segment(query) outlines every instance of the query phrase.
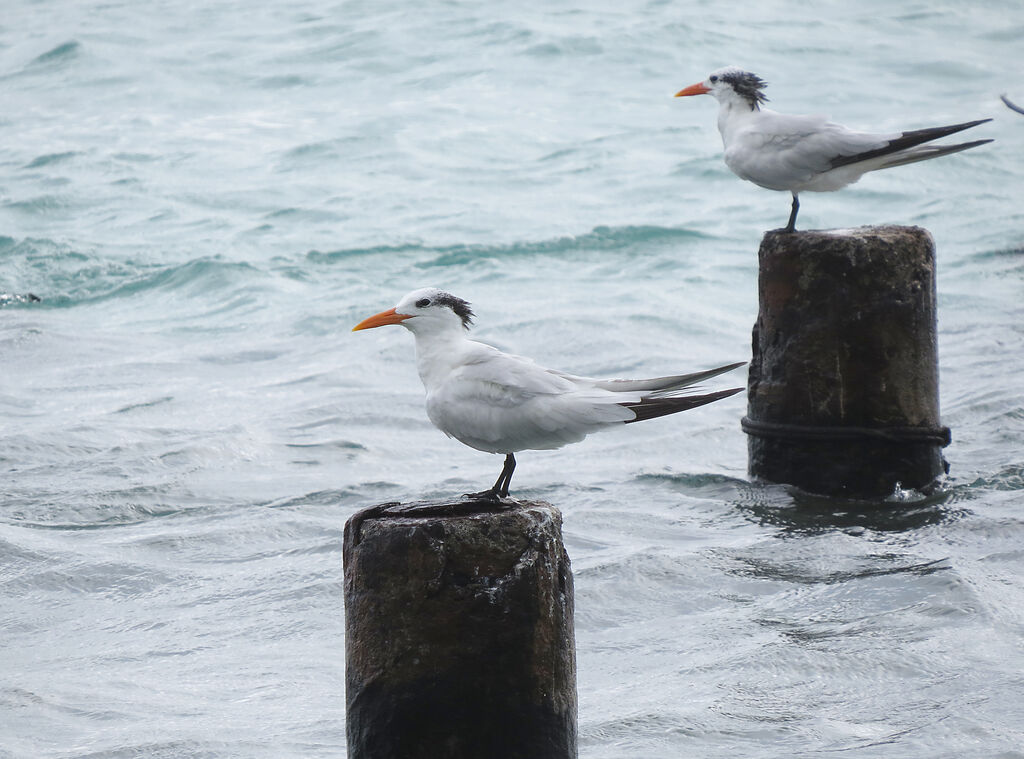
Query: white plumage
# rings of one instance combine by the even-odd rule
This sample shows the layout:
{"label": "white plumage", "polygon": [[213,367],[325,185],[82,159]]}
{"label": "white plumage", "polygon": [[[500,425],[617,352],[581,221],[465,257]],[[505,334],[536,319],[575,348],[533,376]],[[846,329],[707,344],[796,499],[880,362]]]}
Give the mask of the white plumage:
{"label": "white plumage", "polygon": [[887,134],[877,134],[855,131],[829,121],[824,116],[788,115],[763,108],[765,82],[752,73],[730,66],[715,71],[704,81],[681,90],[675,97],[709,94],[719,101],[718,126],[725,150],[724,158],[727,165],[737,176],[768,189],[791,192],[793,197],[791,215],[785,231],[794,231],[799,204],[798,194],[803,191],[833,191],[857,181],[864,173],[929,159],[965,150],[992,141],[988,139],[950,145],[929,145],[923,144],[992,120],[986,119],[954,125]]}
{"label": "white plumage", "polygon": [[433,287],[410,292],[393,308],[362,321],[354,331],[397,323],[409,329],[415,337],[418,371],[426,391],[426,411],[432,423],[444,433],[479,451],[506,454],[505,468],[492,489],[474,495],[483,497],[508,496],[508,486],[515,463],[512,453],[527,449],[554,449],[583,439],[586,435],[609,426],[639,421],[693,408],[739,392],[740,388],[705,394],[684,394],[692,385],[740,366],[742,362],[691,374],[639,380],[599,379],[581,377],[542,367],[527,358],[503,352],[468,338],[466,333],[472,317],[468,302]]}

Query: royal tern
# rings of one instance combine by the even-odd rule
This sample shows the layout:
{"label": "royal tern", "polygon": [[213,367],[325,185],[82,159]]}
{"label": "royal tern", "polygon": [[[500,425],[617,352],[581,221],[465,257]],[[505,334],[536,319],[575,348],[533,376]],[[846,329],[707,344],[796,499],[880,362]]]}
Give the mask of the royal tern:
{"label": "royal tern", "polygon": [[606,427],[640,421],[690,409],[730,396],[743,388],[736,388],[703,394],[683,394],[695,384],[741,366],[742,362],[690,374],[638,380],[585,378],[542,367],[527,359],[469,339],[467,333],[473,315],[468,302],[433,287],[410,292],[394,307],[361,321],[352,331],[396,324],[406,327],[415,337],[418,372],[426,391],[426,407],[429,420],[444,433],[477,450],[505,455],[504,467],[492,488],[469,496],[490,499],[506,497],[516,463],[513,453],[526,449],[554,449],[583,439],[586,435]]}
{"label": "royal tern", "polygon": [[858,180],[866,172],[898,166],[954,153],[993,141],[986,139],[950,145],[924,145],[929,142],[989,121],[984,119],[954,125],[887,134],[876,134],[854,131],[819,116],[782,114],[760,107],[767,99],[762,92],[767,83],[753,73],[731,66],[714,71],[706,80],[680,90],[675,97],[710,94],[719,101],[718,125],[725,151],[725,163],[737,176],[765,188],[792,193],[791,213],[785,231],[793,232],[799,207],[798,194],[803,191],[835,191]]}

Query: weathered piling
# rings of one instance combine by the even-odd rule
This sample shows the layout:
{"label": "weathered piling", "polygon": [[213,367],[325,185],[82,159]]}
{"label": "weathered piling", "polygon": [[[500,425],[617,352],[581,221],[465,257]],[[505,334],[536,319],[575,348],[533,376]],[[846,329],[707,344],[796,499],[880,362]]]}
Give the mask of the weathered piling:
{"label": "weathered piling", "polygon": [[348,755],[352,759],[561,759],[577,756],[577,712],[573,615],[573,584],[569,560],[561,541],[561,513],[548,503],[526,502],[503,505],[467,501],[451,503],[387,504],[355,514],[345,527],[346,682]]}
{"label": "weathered piling", "polygon": [[855,497],[881,497],[892,493],[898,484],[905,488],[925,488],[948,469],[940,449],[949,443],[950,433],[939,421],[934,243],[928,231],[917,227],[881,226],[847,230],[765,233],[759,252],[759,315],[754,328],[748,386],[748,413],[742,424],[748,436],[749,474],[773,482],[793,484],[808,492]]}

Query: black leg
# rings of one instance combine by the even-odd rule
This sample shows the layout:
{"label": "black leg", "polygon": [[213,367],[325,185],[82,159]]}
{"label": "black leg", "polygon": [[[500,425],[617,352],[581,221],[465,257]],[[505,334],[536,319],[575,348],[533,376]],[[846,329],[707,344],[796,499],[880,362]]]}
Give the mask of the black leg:
{"label": "black leg", "polygon": [[508,497],[511,479],[516,466],[516,461],[512,453],[508,453],[505,460],[502,471],[497,482],[495,484],[495,488],[499,497]]}
{"label": "black leg", "polygon": [[467,498],[482,499],[507,498],[509,494],[509,487],[514,469],[515,471],[516,463],[513,453],[508,453],[505,459],[502,471],[491,489],[474,493],[466,494]]}
{"label": "black leg", "polygon": [[795,232],[795,224],[799,207],[799,203],[797,193],[792,193],[792,203],[791,212],[787,226],[782,230],[785,232]]}

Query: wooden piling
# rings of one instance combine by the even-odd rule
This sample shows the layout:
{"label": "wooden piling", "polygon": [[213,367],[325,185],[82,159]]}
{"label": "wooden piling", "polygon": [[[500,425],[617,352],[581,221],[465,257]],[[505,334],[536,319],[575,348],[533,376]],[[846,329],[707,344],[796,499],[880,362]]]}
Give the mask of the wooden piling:
{"label": "wooden piling", "polygon": [[347,754],[353,759],[565,759],[577,756],[576,695],[572,573],[561,541],[561,515],[550,503],[516,502],[512,506],[466,501],[450,503],[387,504],[358,513],[346,524],[344,544],[346,628]]}
{"label": "wooden piling", "polygon": [[881,226],[845,230],[765,233],[759,252],[759,315],[754,330],[748,385],[748,413],[742,424],[748,436],[749,472],[758,479],[795,485],[806,491],[828,495],[875,498],[890,495],[896,487],[925,489],[949,468],[940,452],[951,436],[939,419],[934,243],[928,231],[917,227]]}

